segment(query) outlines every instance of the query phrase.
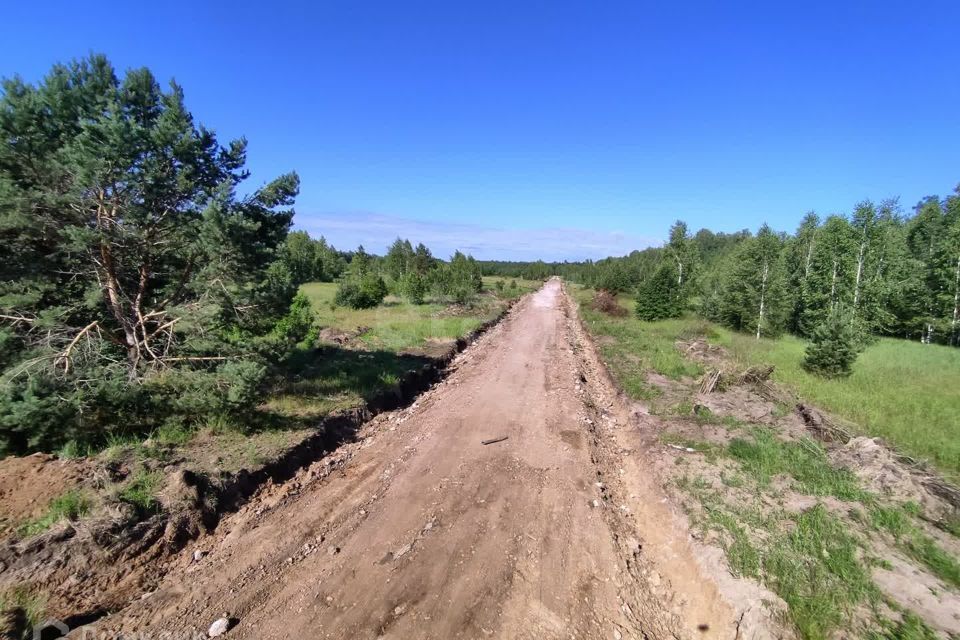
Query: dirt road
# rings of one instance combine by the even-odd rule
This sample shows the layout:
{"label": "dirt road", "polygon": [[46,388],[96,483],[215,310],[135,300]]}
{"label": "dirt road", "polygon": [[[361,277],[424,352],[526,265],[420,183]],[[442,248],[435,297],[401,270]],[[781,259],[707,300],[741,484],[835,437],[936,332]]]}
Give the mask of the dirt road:
{"label": "dirt road", "polygon": [[[558,638],[735,637],[742,611],[724,601],[693,551],[685,527],[649,476],[642,431],[608,385],[559,281],[552,281],[518,304],[505,320],[457,358],[452,374],[408,409],[381,416],[363,429],[360,441],[302,471],[291,482],[269,488],[175,560],[160,588],[117,614],[96,622],[96,633],[202,634],[221,615],[232,619],[228,638]],[[508,439],[485,446],[482,441],[501,437]]]}

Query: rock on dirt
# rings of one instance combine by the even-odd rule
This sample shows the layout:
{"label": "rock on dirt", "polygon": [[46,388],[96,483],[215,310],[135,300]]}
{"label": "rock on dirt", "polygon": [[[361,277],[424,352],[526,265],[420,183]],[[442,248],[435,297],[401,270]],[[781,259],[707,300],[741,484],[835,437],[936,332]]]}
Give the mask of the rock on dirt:
{"label": "rock on dirt", "polygon": [[212,623],[208,630],[208,637],[217,637],[226,633],[230,627],[230,621],[228,618],[222,617]]}

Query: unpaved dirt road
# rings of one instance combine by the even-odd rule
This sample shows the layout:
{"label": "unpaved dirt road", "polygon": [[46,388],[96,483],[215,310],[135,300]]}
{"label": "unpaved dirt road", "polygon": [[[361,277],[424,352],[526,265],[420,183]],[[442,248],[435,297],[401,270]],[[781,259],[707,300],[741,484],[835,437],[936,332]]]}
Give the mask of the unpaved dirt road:
{"label": "unpaved dirt road", "polygon": [[[521,301],[506,319],[457,358],[450,376],[407,409],[380,416],[360,432],[361,440],[314,464],[287,483],[269,488],[169,565],[160,589],[94,625],[97,634],[194,637],[224,614],[233,620],[228,638],[570,638],[745,637],[743,612],[719,597],[717,584],[703,570],[683,525],[649,475],[642,430],[609,386],[559,281],[551,280],[538,292]],[[485,446],[480,441],[505,436],[509,439]],[[195,562],[194,550],[207,552]]]}

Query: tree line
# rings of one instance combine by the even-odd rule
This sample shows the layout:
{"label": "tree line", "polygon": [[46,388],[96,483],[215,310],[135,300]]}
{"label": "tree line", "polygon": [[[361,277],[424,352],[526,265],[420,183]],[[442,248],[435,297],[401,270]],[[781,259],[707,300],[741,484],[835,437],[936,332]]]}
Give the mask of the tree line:
{"label": "tree line", "polygon": [[471,304],[482,289],[481,268],[472,256],[456,251],[448,262],[433,257],[431,250],[421,243],[414,248],[410,241],[398,237],[382,258],[367,254],[362,246],[353,254],[349,264],[339,282],[336,297],[336,303],[356,308],[369,308],[379,305],[389,292],[416,305],[425,304],[428,295],[433,295],[436,299],[446,303]]}
{"label": "tree line", "polygon": [[778,232],[763,224],[755,233],[745,230],[730,234],[701,230],[692,235],[684,221],[673,224],[666,245],[598,261],[551,263],[481,262],[485,273],[521,275],[528,271],[545,272],[611,292],[635,293],[637,316],[647,320],[674,317],[691,310],[729,327],[761,337],[789,332],[811,338],[835,313],[847,318],[857,336],[879,335],[960,346],[960,189],[946,197],[926,197],[907,214],[896,200],[858,202],[849,215],[806,214],[793,234]]}

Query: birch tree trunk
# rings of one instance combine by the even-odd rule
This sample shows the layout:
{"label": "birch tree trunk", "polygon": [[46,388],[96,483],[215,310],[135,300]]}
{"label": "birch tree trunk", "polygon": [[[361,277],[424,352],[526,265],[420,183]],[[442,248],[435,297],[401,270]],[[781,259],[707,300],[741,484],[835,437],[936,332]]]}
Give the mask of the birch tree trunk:
{"label": "birch tree trunk", "polygon": [[858,260],[853,303],[854,311],[858,306],[860,294],[860,289],[863,269],[866,245],[866,241],[865,240],[861,243],[858,255]]}
{"label": "birch tree trunk", "polygon": [[769,270],[769,266],[767,262],[764,263],[761,284],[761,293],[760,298],[758,322],[757,324],[756,339],[759,340],[761,336],[761,330],[765,306],[765,288],[767,281]]}
{"label": "birch tree trunk", "polygon": [[833,267],[831,284],[830,303],[831,309],[835,308],[835,298],[836,284],[838,265],[838,261],[834,260]]}
{"label": "birch tree trunk", "polygon": [[960,256],[958,256],[955,277],[955,285],[954,308],[951,329],[951,343],[955,346],[958,342],[957,327],[960,320]]}

